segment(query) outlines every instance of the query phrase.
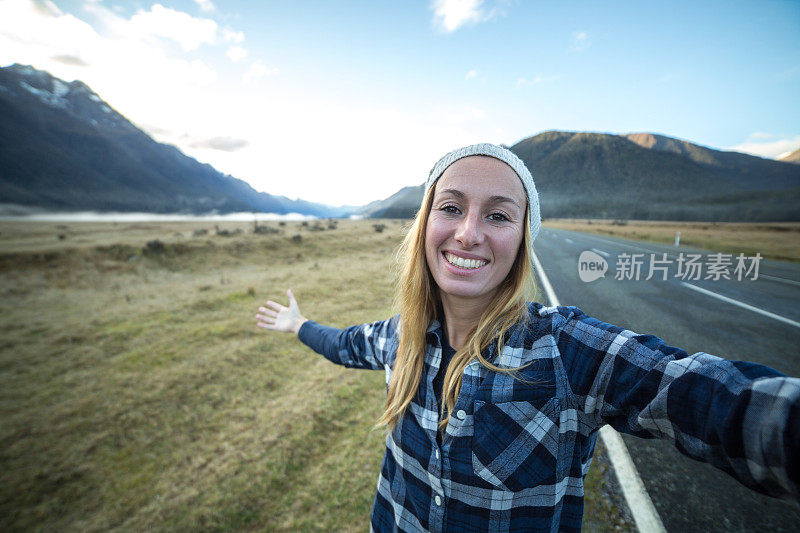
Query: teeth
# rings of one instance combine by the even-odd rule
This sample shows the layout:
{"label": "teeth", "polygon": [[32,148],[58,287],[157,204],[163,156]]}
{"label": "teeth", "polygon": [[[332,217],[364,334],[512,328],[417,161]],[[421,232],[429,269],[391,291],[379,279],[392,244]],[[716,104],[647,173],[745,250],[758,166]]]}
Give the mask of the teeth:
{"label": "teeth", "polygon": [[486,261],[475,259],[468,259],[460,257],[450,253],[446,253],[445,256],[448,262],[452,264],[461,268],[469,269],[473,269],[478,268],[486,264]]}

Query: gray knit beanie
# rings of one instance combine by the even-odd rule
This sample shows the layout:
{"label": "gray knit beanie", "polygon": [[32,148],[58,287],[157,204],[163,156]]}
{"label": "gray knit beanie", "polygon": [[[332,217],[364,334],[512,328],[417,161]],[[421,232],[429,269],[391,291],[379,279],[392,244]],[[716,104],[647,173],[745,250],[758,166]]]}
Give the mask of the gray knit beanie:
{"label": "gray knit beanie", "polygon": [[539,200],[537,191],[531,174],[524,163],[514,153],[507,149],[499,146],[487,143],[481,143],[453,150],[441,158],[434,166],[429,175],[425,189],[425,195],[448,167],[456,161],[469,156],[480,155],[492,157],[505,163],[513,169],[520,179],[527,194],[530,214],[530,226],[531,242],[533,242],[538,234],[541,226],[541,220]]}

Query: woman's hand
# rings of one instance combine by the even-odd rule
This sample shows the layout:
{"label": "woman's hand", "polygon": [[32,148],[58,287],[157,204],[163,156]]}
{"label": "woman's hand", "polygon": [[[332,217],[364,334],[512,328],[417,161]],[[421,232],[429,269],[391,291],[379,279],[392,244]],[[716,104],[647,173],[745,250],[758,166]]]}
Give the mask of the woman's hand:
{"label": "woman's hand", "polygon": [[265,307],[259,307],[256,317],[258,321],[257,326],[269,330],[298,333],[301,326],[308,320],[301,315],[297,302],[292,294],[291,290],[287,290],[287,294],[289,301],[289,308],[272,301],[266,302]]}

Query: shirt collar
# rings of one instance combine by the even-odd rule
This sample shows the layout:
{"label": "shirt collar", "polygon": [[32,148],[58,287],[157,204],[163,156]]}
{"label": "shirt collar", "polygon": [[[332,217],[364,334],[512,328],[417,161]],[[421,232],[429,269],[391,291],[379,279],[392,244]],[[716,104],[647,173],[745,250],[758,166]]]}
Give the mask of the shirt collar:
{"label": "shirt collar", "polygon": [[426,341],[439,347],[443,346],[442,345],[442,340],[443,334],[441,324],[438,320],[433,320],[429,326],[426,332]]}

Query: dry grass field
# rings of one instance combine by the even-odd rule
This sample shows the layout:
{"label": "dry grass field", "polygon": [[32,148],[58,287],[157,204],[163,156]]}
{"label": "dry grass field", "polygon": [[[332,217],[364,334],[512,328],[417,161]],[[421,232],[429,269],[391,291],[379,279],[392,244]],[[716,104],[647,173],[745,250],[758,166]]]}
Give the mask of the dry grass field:
{"label": "dry grass field", "polygon": [[[285,288],[292,288],[305,314],[320,322],[342,327],[389,316],[393,284],[393,253],[404,231],[399,221],[383,221],[386,230],[377,233],[371,221],[263,223],[276,232],[256,235],[252,223],[219,223],[219,233],[212,222],[80,223],[0,222],[0,490],[0,531],[366,531],[383,450],[384,431],[371,428],[380,415],[385,395],[383,373],[343,369],[310,351],[291,335],[258,330],[253,317],[257,306],[269,298],[284,298]],[[604,493],[606,464],[597,460],[587,481],[586,529],[600,531],[626,525]]]}
{"label": "dry grass field", "polygon": [[621,221],[582,219],[552,219],[544,222],[544,226],[552,228],[608,235],[628,239],[648,241],[666,244],[674,243],[676,232],[680,232],[680,245],[710,250],[752,256],[759,252],[763,258],[800,262],[800,223],[722,223],[700,222],[631,221]]}

